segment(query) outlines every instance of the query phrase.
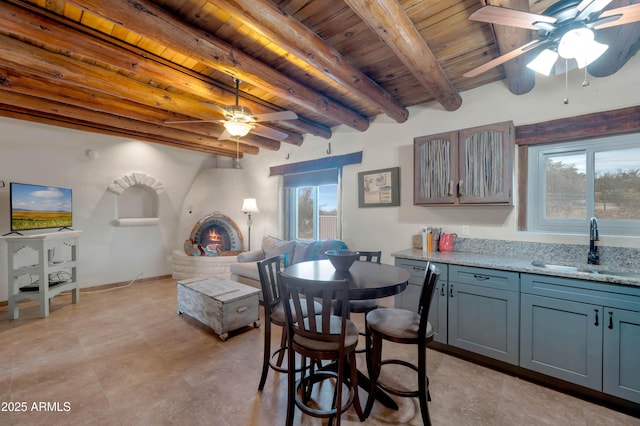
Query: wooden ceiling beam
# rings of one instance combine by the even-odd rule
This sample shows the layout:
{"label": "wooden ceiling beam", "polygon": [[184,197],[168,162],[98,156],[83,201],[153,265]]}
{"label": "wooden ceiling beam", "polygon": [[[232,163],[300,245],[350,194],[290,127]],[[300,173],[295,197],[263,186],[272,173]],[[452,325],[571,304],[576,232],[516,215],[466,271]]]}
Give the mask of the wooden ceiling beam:
{"label": "wooden ceiling beam", "polygon": [[[131,77],[140,80],[159,82],[167,86],[173,87],[193,96],[198,100],[224,104],[235,104],[235,95],[215,85],[161,64],[148,57],[122,49],[89,34],[69,28],[66,24],[62,24],[22,8],[8,4],[3,6],[7,13],[0,14],[0,28],[13,35],[65,51],[106,64],[124,71]],[[267,149],[281,144],[269,143],[267,138],[249,134],[245,139],[254,137],[253,142],[258,145],[264,144]],[[288,134],[287,143],[302,145],[302,136],[298,133],[288,132],[278,128],[278,130]],[[301,127],[313,134],[323,132],[325,128],[311,129],[313,124],[299,123]],[[249,101],[249,108],[253,108],[258,104]],[[189,115],[174,119],[190,120]],[[220,129],[218,137],[224,129],[219,125],[213,125]],[[222,115],[213,110],[221,120]],[[258,109],[266,112],[264,106]],[[171,119],[165,116],[165,120]]]}
{"label": "wooden ceiling beam", "polygon": [[323,75],[330,78],[351,92],[354,96],[373,104],[398,123],[404,123],[408,118],[409,114],[407,109],[402,105],[386,90],[353,65],[337,50],[323,41],[320,37],[294,18],[278,8],[269,0],[208,0],[253,30],[262,35],[315,68],[322,71]]}
{"label": "wooden ceiling beam", "polygon": [[457,110],[462,105],[462,99],[440,65],[437,59],[400,4],[397,0],[344,0],[350,7],[392,50],[416,78],[446,110],[451,111]]}
{"label": "wooden ceiling beam", "polygon": [[[0,64],[0,82],[2,82],[2,90],[71,105],[84,109],[118,116],[159,126],[165,126],[164,121],[167,116],[167,112],[109,95],[78,87],[68,86],[54,80],[42,78],[28,73],[7,69]],[[208,129],[198,123],[194,126],[180,125],[170,126],[166,133],[174,138],[183,135],[190,135],[191,140],[198,141],[200,137],[209,140],[216,140],[223,131],[208,123]],[[245,145],[274,150],[279,150],[280,142],[262,137],[257,141],[249,141],[243,138],[240,147],[240,151],[246,151]],[[236,141],[221,141],[220,147],[235,152],[236,148]],[[184,118],[177,115],[176,119]]]}
{"label": "wooden ceiling beam", "polygon": [[129,30],[192,58],[206,65],[271,93],[317,114],[321,114],[360,131],[366,130],[370,124],[365,117],[328,97],[305,86],[243,52],[203,31],[185,24],[176,17],[147,0],[114,0],[107,2],[100,0],[71,0],[67,2],[95,14],[112,23],[123,26]]}
{"label": "wooden ceiling beam", "polygon": [[[532,90],[535,85],[535,72],[525,66],[533,58],[532,54],[536,54],[540,51],[535,49],[530,53],[524,54],[503,64],[508,89],[514,94],[519,95],[527,93]],[[532,33],[530,30],[501,25],[492,25],[493,33],[500,52],[502,54],[510,52],[528,43],[533,40]],[[488,5],[499,6],[526,12],[530,12],[529,4],[529,0],[481,0],[482,5]]]}
{"label": "wooden ceiling beam", "polygon": [[[120,129],[122,135],[128,135],[132,134],[143,135],[161,143],[168,141],[180,141],[182,146],[189,145],[204,147],[218,154],[235,157],[235,148],[230,149],[228,145],[212,138],[200,137],[177,130],[122,117],[84,109],[70,105],[7,91],[0,87],[0,103],[10,105],[20,105],[16,109],[24,112],[32,111],[44,114],[49,117],[63,117],[62,121],[84,124],[91,123],[87,127],[105,126],[110,129]],[[245,147],[244,152],[254,154],[259,152],[258,148],[252,147]]]}
{"label": "wooden ceiling beam", "polygon": [[0,60],[4,61],[4,66],[27,73],[31,73],[46,79],[53,78],[73,87],[79,87],[92,91],[96,91],[151,107],[174,111],[203,119],[210,119],[213,115],[212,108],[192,98],[153,87],[101,68],[83,63],[62,55],[58,55],[5,36],[0,35]]}

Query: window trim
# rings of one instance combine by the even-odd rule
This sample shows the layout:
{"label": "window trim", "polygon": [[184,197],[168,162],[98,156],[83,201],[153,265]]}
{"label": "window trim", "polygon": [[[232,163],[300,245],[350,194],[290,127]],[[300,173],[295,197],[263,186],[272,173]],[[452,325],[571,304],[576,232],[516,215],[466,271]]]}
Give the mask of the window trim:
{"label": "window trim", "polygon": [[[528,169],[527,177],[528,189],[535,194],[541,194],[546,186],[542,172],[544,168],[544,156],[556,153],[560,154],[583,153],[585,157],[587,172],[585,185],[587,190],[586,199],[586,217],[579,219],[544,219],[544,200],[537,197],[534,205],[528,203],[527,216],[527,231],[539,233],[568,234],[582,235],[586,232],[589,217],[595,215],[595,206],[594,187],[595,177],[594,162],[596,153],[637,147],[637,138],[640,137],[640,133],[629,134],[609,136],[580,141],[574,141],[551,145],[547,144],[528,147],[528,166],[535,166]],[[610,219],[598,218],[600,226],[601,234],[617,236],[640,236],[640,220]]]}
{"label": "window trim", "polygon": [[635,106],[624,108],[599,112],[549,121],[517,126],[515,132],[515,143],[517,147],[518,170],[517,179],[518,190],[517,194],[517,231],[527,232],[528,168],[528,145],[543,144],[549,144],[572,140],[586,139],[605,136],[640,132],[640,106]]}

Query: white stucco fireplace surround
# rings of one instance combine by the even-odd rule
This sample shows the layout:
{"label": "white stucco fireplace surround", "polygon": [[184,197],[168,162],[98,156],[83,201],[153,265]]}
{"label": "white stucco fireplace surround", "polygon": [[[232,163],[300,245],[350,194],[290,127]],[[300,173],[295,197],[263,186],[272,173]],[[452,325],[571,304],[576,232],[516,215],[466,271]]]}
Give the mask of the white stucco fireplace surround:
{"label": "white stucco fireplace surround", "polygon": [[237,256],[188,256],[183,250],[174,250],[171,255],[172,267],[172,277],[177,280],[183,280],[188,278],[203,277],[214,277],[222,279],[230,279],[230,274],[229,269],[230,265],[237,262]]}
{"label": "white stucco fireplace surround", "polygon": [[[184,200],[183,209],[180,215],[179,228],[177,232],[179,248],[172,251],[170,255],[170,259],[172,266],[172,277],[177,280],[199,277],[215,277],[223,279],[230,279],[229,265],[237,262],[237,256],[188,256],[182,247],[185,239],[190,238],[194,225],[217,210],[227,216],[238,225],[240,236],[245,229],[246,215],[241,212],[243,199],[254,196],[245,181],[245,176],[241,169],[235,168],[232,160],[227,162],[226,158],[216,160],[212,167],[201,170]],[[240,247],[234,246],[226,249],[232,251],[243,251],[243,240]]]}

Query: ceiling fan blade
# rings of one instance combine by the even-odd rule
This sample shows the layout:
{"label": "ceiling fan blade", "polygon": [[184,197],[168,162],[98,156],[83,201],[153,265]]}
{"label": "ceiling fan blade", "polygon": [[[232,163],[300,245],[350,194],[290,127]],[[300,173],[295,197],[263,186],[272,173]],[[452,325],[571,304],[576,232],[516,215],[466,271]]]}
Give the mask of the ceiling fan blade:
{"label": "ceiling fan blade", "polygon": [[634,4],[610,10],[605,11],[600,15],[599,19],[602,19],[618,15],[622,15],[618,19],[601,23],[595,25],[593,29],[601,29],[620,25],[632,23],[640,21],[640,4]]}
{"label": "ceiling fan blade", "polygon": [[603,10],[612,0],[592,0],[582,9],[579,8],[587,1],[583,0],[577,7],[580,12],[575,18],[576,21],[580,21],[585,19],[593,13],[599,12]]}
{"label": "ceiling fan blade", "polygon": [[558,20],[554,17],[547,16],[496,6],[489,5],[479,9],[472,14],[468,19],[477,21],[522,28],[535,30],[540,29],[533,24],[536,22],[543,22],[553,24]]}
{"label": "ceiling fan blade", "polygon": [[182,121],[164,121],[165,124],[182,124],[201,123],[219,123],[223,121],[221,120],[186,120]]}
{"label": "ceiling fan blade", "polygon": [[533,49],[548,43],[548,38],[543,40],[534,40],[522,46],[496,58],[482,65],[463,74],[466,77],[470,78],[481,74],[493,68],[519,56]]}
{"label": "ceiling fan blade", "polygon": [[283,140],[287,138],[288,134],[279,131],[274,129],[263,126],[257,126],[252,129],[251,132],[257,135],[277,140]]}
{"label": "ceiling fan blade", "polygon": [[293,120],[298,119],[297,114],[291,111],[281,111],[277,112],[260,114],[254,114],[253,117],[256,122],[273,121]]}

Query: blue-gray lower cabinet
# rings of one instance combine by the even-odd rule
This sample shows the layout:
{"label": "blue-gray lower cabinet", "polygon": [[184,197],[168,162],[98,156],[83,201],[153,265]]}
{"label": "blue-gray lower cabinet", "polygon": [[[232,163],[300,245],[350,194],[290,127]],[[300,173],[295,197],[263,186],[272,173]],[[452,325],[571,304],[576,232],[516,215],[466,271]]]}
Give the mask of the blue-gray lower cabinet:
{"label": "blue-gray lower cabinet", "polygon": [[640,404],[640,312],[605,307],[604,314],[603,376],[603,392],[636,402]]}
{"label": "blue-gray lower cabinet", "polygon": [[517,365],[519,349],[519,273],[454,265],[449,266],[448,311],[448,344],[505,362]]}
{"label": "blue-gray lower cabinet", "polygon": [[[447,286],[448,266],[445,264],[435,263],[439,270],[440,274],[437,282],[429,312],[429,321],[434,331],[434,341],[447,344]],[[401,293],[395,296],[395,307],[415,311],[417,311],[420,295],[423,286],[425,270],[427,262],[413,259],[395,258],[395,265],[408,270],[411,275],[407,289]]]}
{"label": "blue-gray lower cabinet", "polygon": [[521,294],[521,331],[520,366],[590,388],[600,390],[602,374],[602,307],[583,303],[528,294]]}
{"label": "blue-gray lower cabinet", "polygon": [[640,288],[636,287],[528,274],[521,274],[521,327],[520,366],[525,368],[635,402],[640,404]]}

